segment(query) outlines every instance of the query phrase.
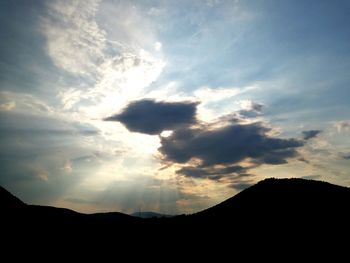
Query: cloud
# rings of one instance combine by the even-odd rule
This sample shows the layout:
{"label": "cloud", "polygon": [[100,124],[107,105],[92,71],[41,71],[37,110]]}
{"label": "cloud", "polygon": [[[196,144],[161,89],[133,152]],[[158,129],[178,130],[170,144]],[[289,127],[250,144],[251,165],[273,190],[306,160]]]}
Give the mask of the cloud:
{"label": "cloud", "polygon": [[281,164],[287,162],[286,159],[297,155],[296,148],[303,146],[304,142],[294,139],[287,139],[275,138],[268,135],[271,130],[260,123],[244,124],[235,123],[219,128],[210,130],[210,127],[196,128],[184,128],[174,131],[172,135],[165,138],[161,137],[161,147],[158,149],[166,161],[183,164],[194,159],[199,160],[202,167],[207,167],[220,164],[224,165],[231,164],[236,164],[246,159],[250,159],[253,162],[260,165],[264,163],[271,164]]}
{"label": "cloud", "polygon": [[335,122],[335,126],[337,130],[339,133],[343,131],[346,131],[350,129],[350,120],[343,120],[345,121],[340,121],[336,123]]}
{"label": "cloud", "polygon": [[343,153],[342,158],[346,160],[350,160],[350,154],[348,153],[349,154],[344,154]]}
{"label": "cloud", "polygon": [[229,99],[243,92],[245,90],[238,88],[234,87],[226,88],[217,88],[203,87],[199,89],[198,89],[193,92],[193,95],[201,101],[209,103],[220,101],[224,100]]}
{"label": "cloud", "polygon": [[262,112],[265,106],[264,104],[254,102],[250,100],[243,100],[239,102],[242,109],[237,113],[243,117],[250,118],[254,118],[259,116],[262,115]]}
{"label": "cloud", "polygon": [[20,92],[4,91],[0,91],[0,111],[17,112],[22,112],[27,113],[29,112],[33,114],[47,114],[51,113],[55,110],[41,99],[33,95],[26,93]]}
{"label": "cloud", "polygon": [[11,102],[8,102],[0,104],[0,111],[8,111],[12,110],[16,107],[16,103],[13,101],[9,101]]}
{"label": "cloud", "polygon": [[40,180],[43,181],[47,182],[48,180],[49,182],[48,174],[49,176],[48,171],[45,171],[47,170],[41,168],[37,168],[34,172],[34,177],[35,177]]}
{"label": "cloud", "polygon": [[250,100],[242,100],[241,102],[240,100],[240,105],[243,110],[252,111],[261,112],[263,110],[264,106],[263,104],[254,102]]}
{"label": "cloud", "polygon": [[301,177],[301,178],[309,180],[318,180],[322,177],[319,175],[309,175],[305,176]]}
{"label": "cloud", "polygon": [[98,9],[99,1],[92,0],[87,2],[76,1],[63,3],[59,1],[50,1],[48,4],[48,16],[42,19],[41,28],[47,40],[47,44],[46,48],[55,65],[71,73],[86,75],[97,72],[96,64],[103,59],[103,55],[102,51],[106,45],[106,33],[100,29],[95,20],[95,16]]}
{"label": "cloud", "polygon": [[63,91],[61,91],[59,92],[57,96],[57,97],[61,99],[61,101],[64,110],[68,110],[70,109],[77,103],[81,100],[82,91],[77,89],[71,88],[68,89]]}
{"label": "cloud", "polygon": [[68,198],[64,198],[64,200],[71,203],[82,204],[90,204],[95,202],[93,201],[91,201],[80,198],[66,197]]}
{"label": "cloud", "polygon": [[118,121],[124,124],[129,131],[143,133],[153,135],[159,134],[165,130],[173,130],[196,123],[196,107],[197,103],[191,102],[158,102],[150,99],[141,100],[132,102],[120,113],[104,119],[107,121]]}
{"label": "cloud", "polygon": [[300,157],[299,159],[298,157],[298,161],[303,162],[307,164],[311,163],[306,159],[304,157]]}
{"label": "cloud", "polygon": [[323,131],[319,130],[308,130],[306,131],[302,131],[303,138],[304,140],[308,140],[315,137],[320,133]]}
{"label": "cloud", "polygon": [[85,2],[78,1],[68,2],[63,5],[61,1],[54,0],[47,3],[47,12],[40,21],[40,29],[46,40],[46,52],[56,67],[66,72],[62,87],[57,95],[61,102],[65,111],[75,112],[83,116],[99,119],[118,105],[122,107],[129,101],[139,99],[145,88],[158,78],[165,64],[162,60],[161,43],[156,40],[153,32],[153,28],[140,10],[128,2],[112,3],[108,1],[93,0]]}
{"label": "cloud", "polygon": [[[71,122],[61,119],[56,118],[52,116],[39,115],[35,115],[30,113],[14,112],[0,112],[0,120],[1,124],[0,131],[3,136],[6,135],[15,137],[20,135],[25,137],[38,138],[46,136],[50,136],[50,137],[59,135],[64,136],[80,136],[84,137],[89,136],[98,135],[100,131],[93,126],[87,123],[83,123]],[[39,144],[38,148],[46,146]]]}
{"label": "cloud", "polygon": [[219,4],[220,4],[220,0],[207,0],[206,3],[207,6],[210,7],[214,7]]}
{"label": "cloud", "polygon": [[73,170],[72,168],[72,164],[70,160],[66,160],[64,164],[63,169],[65,172],[65,173],[70,174],[71,174]]}
{"label": "cloud", "polygon": [[154,49],[157,51],[160,51],[162,47],[162,43],[157,41],[154,45]]}
{"label": "cloud", "polygon": [[203,167],[185,166],[175,172],[179,174],[186,176],[184,177],[203,178],[207,178],[213,180],[218,180],[225,176],[232,174],[239,174],[243,173],[247,170],[241,166],[235,165],[233,166],[223,167],[217,168],[213,167],[207,168]]}
{"label": "cloud", "polygon": [[232,188],[234,188],[232,189],[238,190],[240,191],[245,189],[253,185],[253,183],[237,182],[238,183],[233,183],[228,186]]}
{"label": "cloud", "polygon": [[199,179],[208,179],[226,184],[229,187],[237,190],[241,190],[251,185],[248,181],[241,181],[241,177],[252,176],[248,171],[252,169],[264,164],[273,165],[278,165],[287,163],[289,159],[298,156],[297,149],[305,144],[303,140],[278,138],[273,135],[273,130],[260,122],[252,123],[246,123],[238,121],[232,122],[226,122],[225,126],[218,126],[214,124],[208,124],[195,127],[187,127],[176,130],[168,137],[161,137],[161,147],[158,149],[164,162],[168,164],[176,164],[176,167],[180,167],[175,173],[185,177]]}

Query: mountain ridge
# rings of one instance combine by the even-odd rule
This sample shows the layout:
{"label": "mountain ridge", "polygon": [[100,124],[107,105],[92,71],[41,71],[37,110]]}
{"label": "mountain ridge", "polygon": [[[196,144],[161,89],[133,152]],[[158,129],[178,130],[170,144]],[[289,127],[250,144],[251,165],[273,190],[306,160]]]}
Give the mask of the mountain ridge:
{"label": "mountain ridge", "polygon": [[[217,235],[221,232],[237,235],[243,235],[247,230],[251,233],[278,233],[277,229],[282,229],[284,233],[292,234],[304,231],[317,233],[319,226],[323,226],[323,231],[330,233],[334,231],[340,232],[347,228],[350,217],[350,188],[319,181],[300,179],[294,179],[266,179],[242,191],[236,195],[214,206],[194,214],[169,217],[163,217],[141,218],[116,212],[89,214],[81,214],[70,209],[31,205],[27,205],[14,196],[6,198],[15,204],[11,209],[9,205],[0,207],[4,211],[2,219],[13,229],[20,229],[27,231],[34,226],[37,231],[44,229],[63,233],[69,230],[75,232],[115,233],[119,235],[128,235],[132,233],[138,235],[153,235],[158,232],[161,237],[165,233],[176,236],[192,233],[195,237],[210,233]],[[1,190],[1,193],[10,193],[6,191]],[[5,203],[0,199],[0,204]],[[1,194],[2,199],[5,194]]]}

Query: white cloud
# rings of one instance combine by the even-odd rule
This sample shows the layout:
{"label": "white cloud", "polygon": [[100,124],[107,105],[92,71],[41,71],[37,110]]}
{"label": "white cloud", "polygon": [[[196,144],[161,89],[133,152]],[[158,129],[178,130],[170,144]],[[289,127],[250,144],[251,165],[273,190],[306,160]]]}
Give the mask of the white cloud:
{"label": "white cloud", "polygon": [[40,180],[43,181],[47,182],[49,180],[48,175],[49,175],[47,170],[41,167],[37,167],[34,171],[34,177],[35,177]]}
{"label": "white cloud", "polygon": [[174,131],[168,130],[164,130],[160,135],[162,137],[166,137],[164,138],[171,136],[173,132]]}
{"label": "white cloud", "polygon": [[70,174],[71,174],[73,170],[72,168],[72,164],[70,160],[66,160],[64,164],[63,169],[65,172],[65,173]]}
{"label": "white cloud", "polygon": [[248,111],[255,111],[260,112],[264,106],[263,104],[257,103],[250,100],[242,100],[238,102],[240,103],[239,104],[242,109]]}
{"label": "white cloud", "polygon": [[[82,81],[77,86],[71,85],[61,87],[56,97],[61,101],[64,112],[57,107],[57,112],[71,121],[91,124],[100,131],[100,136],[88,136],[84,142],[84,147],[90,147],[104,153],[110,153],[110,160],[99,160],[100,169],[96,176],[90,177],[92,185],[109,182],[116,179],[116,171],[121,171],[117,164],[128,158],[137,158],[141,161],[148,160],[156,152],[159,145],[159,138],[154,136],[148,136],[137,134],[131,134],[121,125],[103,122],[102,119],[120,110],[130,101],[140,98],[144,95],[147,87],[159,77],[165,64],[160,57],[161,53],[154,49],[161,45],[151,46],[151,50],[128,42],[121,42],[125,39],[110,40],[108,33],[100,28],[95,19],[99,7],[97,2],[87,2],[83,1],[79,3],[68,2],[61,6],[58,2],[49,3],[50,17],[43,19],[43,32],[47,39],[47,51],[55,65],[78,77]],[[68,174],[72,172],[72,165],[71,161],[65,161],[62,170]],[[129,25],[116,24],[115,30],[118,32],[127,31],[132,33],[132,28],[121,29],[117,27]],[[121,155],[111,153],[119,150],[126,152]],[[155,52],[156,56],[151,52]]]}
{"label": "white cloud", "polygon": [[101,73],[100,78],[92,88],[82,94],[82,97],[92,102],[92,105],[79,107],[80,111],[86,116],[97,119],[102,119],[109,115],[122,109],[129,102],[140,98],[145,94],[145,90],[150,84],[156,80],[162,71],[165,64],[160,60],[154,57],[146,51],[141,49],[136,53],[128,53],[121,57],[117,57],[106,61],[100,68]]}
{"label": "white cloud", "polygon": [[216,5],[220,4],[220,0],[207,0],[206,3],[207,6],[212,7],[216,6]]}
{"label": "white cloud", "polygon": [[335,123],[335,126],[337,130],[340,133],[341,132],[350,130],[350,120],[343,120],[345,121],[340,121]]}
{"label": "white cloud", "polygon": [[209,102],[215,102],[231,98],[237,95],[243,91],[239,88],[234,87],[230,88],[215,88],[215,89],[208,87],[203,87],[194,91],[194,96],[197,98],[201,101],[208,103]]}
{"label": "white cloud", "polygon": [[63,109],[68,110],[72,108],[76,103],[80,101],[82,91],[78,89],[74,88],[69,88],[66,90],[60,91],[58,94],[58,98],[60,98],[63,105]]}
{"label": "white cloud", "polygon": [[160,51],[162,47],[162,43],[157,41],[154,45],[154,49],[157,51]]}
{"label": "white cloud", "polygon": [[2,102],[0,105],[0,110],[7,111],[13,111],[29,113],[36,114],[40,113],[41,114],[48,114],[53,112],[53,108],[42,100],[33,95],[25,93],[20,92],[0,91],[0,102]]}
{"label": "white cloud", "polygon": [[160,16],[162,14],[162,10],[158,8],[154,7],[151,7],[147,12],[148,15],[153,16]]}
{"label": "white cloud", "polygon": [[198,112],[201,119],[205,121],[210,122],[220,117],[221,116],[229,114],[233,111],[237,110],[236,100],[233,99],[236,98],[240,95],[250,91],[258,88],[258,86],[248,86],[246,87],[229,87],[221,88],[223,87],[216,88],[206,87],[202,87],[194,91],[193,95],[195,99],[201,102],[198,107]]}
{"label": "white cloud", "polygon": [[[57,96],[61,101],[64,110],[71,111],[82,120],[101,119],[125,106],[131,100],[136,99],[143,95],[145,88],[158,78],[165,64],[162,60],[140,46],[129,42],[124,42],[114,39],[113,29],[108,28],[112,41],[105,30],[101,29],[96,20],[96,16],[99,8],[99,1],[65,2],[55,1],[48,4],[50,15],[41,21],[43,32],[47,39],[47,52],[57,66],[71,73],[82,77],[82,85],[75,87],[63,87]],[[114,27],[114,31],[133,33],[134,27],[127,23],[118,23]],[[154,46],[152,50],[157,53],[161,48],[161,42],[154,42]],[[109,19],[116,19],[105,12],[102,20],[107,23]],[[135,19],[139,17],[136,9],[132,9],[132,15]],[[107,3],[105,7],[115,8]],[[134,34],[140,34],[139,29]],[[84,99],[84,105],[79,104]]]}
{"label": "white cloud", "polygon": [[106,33],[99,28],[95,20],[95,16],[97,11],[99,1],[90,0],[88,1],[52,1],[48,2],[49,11],[49,15],[43,19],[41,24],[43,32],[47,40],[47,51],[55,65],[71,73],[89,75],[96,73],[98,70],[97,66],[104,58],[103,50],[106,46]]}
{"label": "white cloud", "polygon": [[8,102],[7,102],[0,104],[0,111],[9,111],[13,110],[16,106],[16,103],[14,101],[10,101]]}
{"label": "white cloud", "polygon": [[239,100],[240,107],[244,110],[251,110],[252,108],[252,104],[253,104],[251,100],[241,100],[240,102]]}

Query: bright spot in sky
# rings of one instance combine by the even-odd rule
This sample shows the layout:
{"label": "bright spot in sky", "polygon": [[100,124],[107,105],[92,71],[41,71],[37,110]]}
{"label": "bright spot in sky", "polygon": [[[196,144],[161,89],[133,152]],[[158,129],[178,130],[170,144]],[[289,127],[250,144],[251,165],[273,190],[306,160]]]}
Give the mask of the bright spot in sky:
{"label": "bright spot in sky", "polygon": [[164,138],[171,136],[173,132],[174,131],[168,130],[164,130],[160,135],[162,137],[166,137]]}
{"label": "bright spot in sky", "polygon": [[162,43],[161,42],[157,42],[154,44],[154,48],[156,51],[160,51],[162,47]]}

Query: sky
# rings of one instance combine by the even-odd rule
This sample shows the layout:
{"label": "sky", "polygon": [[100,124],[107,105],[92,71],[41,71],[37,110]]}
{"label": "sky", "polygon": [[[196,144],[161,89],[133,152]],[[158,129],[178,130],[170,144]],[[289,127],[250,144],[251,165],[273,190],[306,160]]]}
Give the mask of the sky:
{"label": "sky", "polygon": [[238,0],[121,1],[116,0],[46,1],[2,0],[0,6],[0,184],[27,203],[65,207],[87,213],[110,211],[129,213],[137,211],[152,211],[169,214],[193,213],[217,204],[255,183],[267,177],[285,178],[292,177],[321,180],[350,187],[350,73],[350,1]]}

